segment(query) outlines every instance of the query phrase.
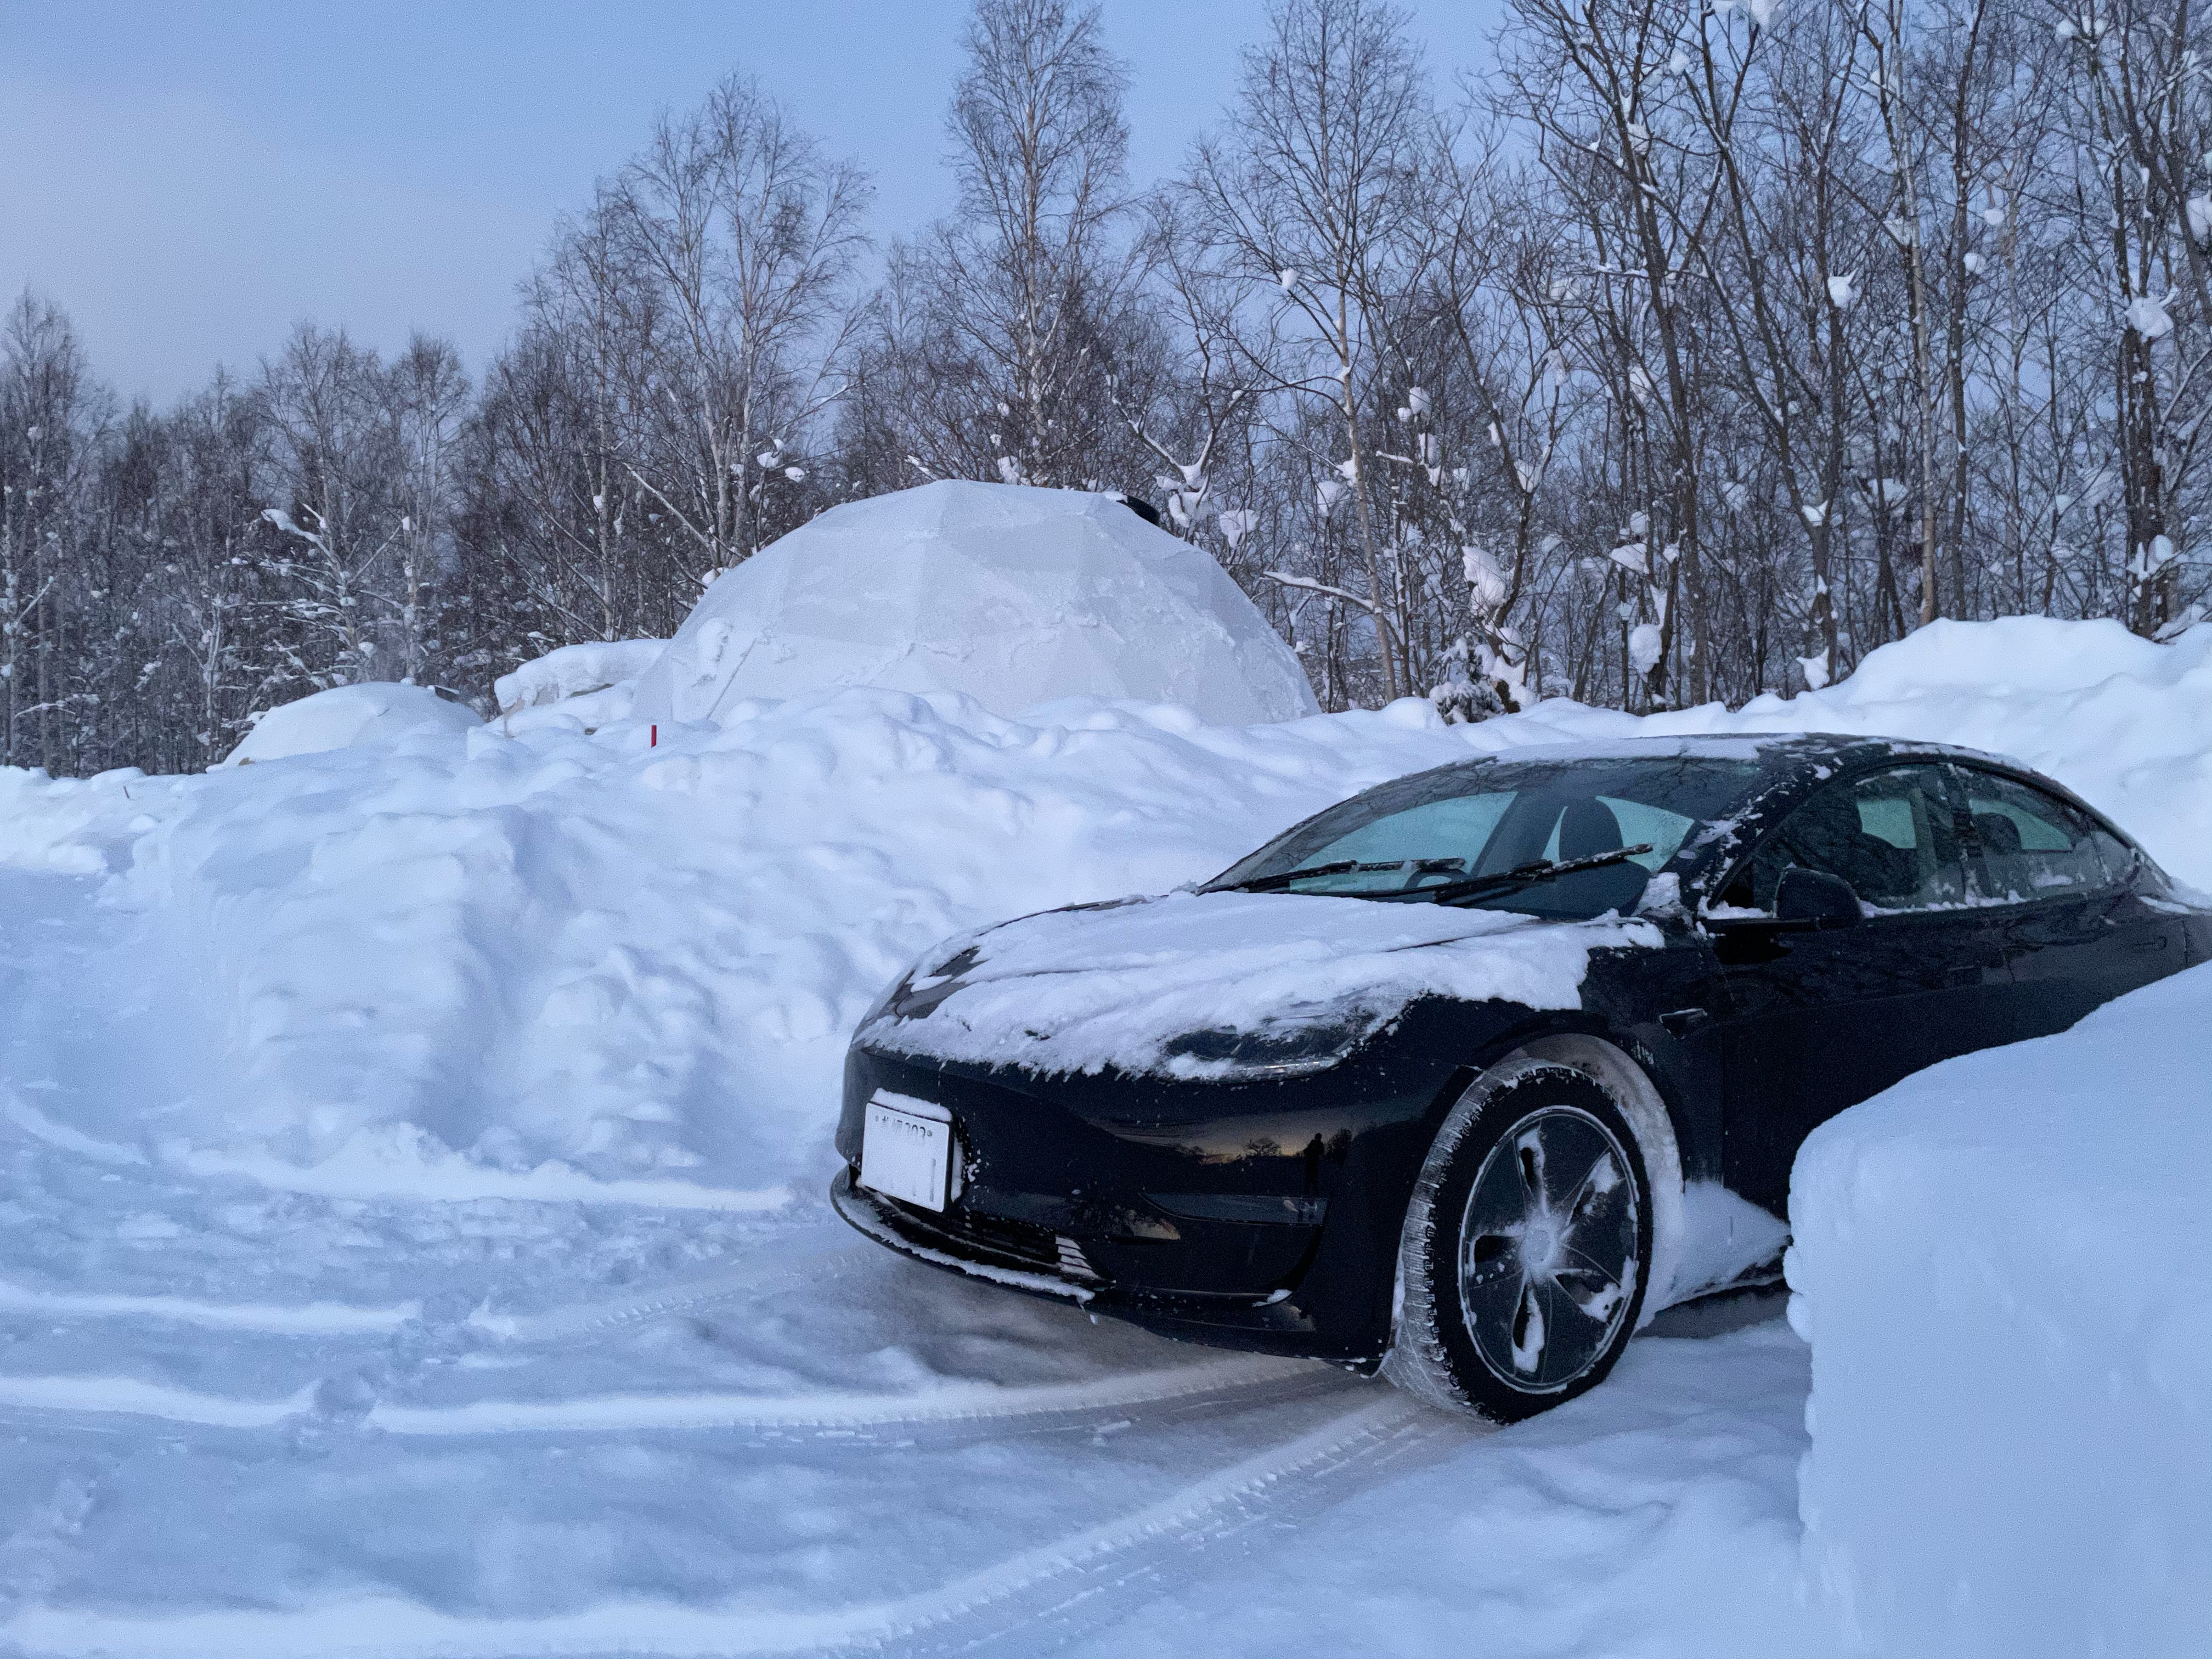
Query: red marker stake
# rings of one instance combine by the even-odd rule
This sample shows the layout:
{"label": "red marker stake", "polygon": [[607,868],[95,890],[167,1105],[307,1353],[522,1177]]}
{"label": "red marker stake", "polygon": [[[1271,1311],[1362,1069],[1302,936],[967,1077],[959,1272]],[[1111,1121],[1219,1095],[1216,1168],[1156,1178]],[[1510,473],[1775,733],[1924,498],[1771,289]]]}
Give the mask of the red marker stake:
{"label": "red marker stake", "polygon": [[657,747],[657,722],[649,726],[649,746]]}

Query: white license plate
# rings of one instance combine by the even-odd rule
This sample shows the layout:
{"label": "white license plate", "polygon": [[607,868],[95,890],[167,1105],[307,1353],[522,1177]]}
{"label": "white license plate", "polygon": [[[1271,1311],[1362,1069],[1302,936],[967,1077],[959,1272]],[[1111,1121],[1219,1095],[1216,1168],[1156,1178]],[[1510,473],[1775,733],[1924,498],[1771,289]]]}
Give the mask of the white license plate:
{"label": "white license plate", "polygon": [[948,1200],[952,1144],[951,1124],[872,1100],[866,1109],[860,1179],[863,1185],[886,1196],[935,1211],[944,1211]]}

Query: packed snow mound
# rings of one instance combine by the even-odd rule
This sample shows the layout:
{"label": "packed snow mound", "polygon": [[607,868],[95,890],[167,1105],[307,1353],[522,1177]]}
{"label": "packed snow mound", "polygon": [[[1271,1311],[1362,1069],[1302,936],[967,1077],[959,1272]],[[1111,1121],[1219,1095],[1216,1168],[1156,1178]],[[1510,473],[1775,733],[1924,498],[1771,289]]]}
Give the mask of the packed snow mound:
{"label": "packed snow mound", "polygon": [[234,766],[346,749],[382,749],[416,732],[456,734],[480,723],[474,712],[423,687],[380,682],[344,686],[318,692],[268,710],[222,764]]}
{"label": "packed snow mound", "polygon": [[1050,1072],[1095,1073],[1107,1067],[1190,1078],[1228,1074],[1231,1064],[1177,1049],[1175,1040],[1210,1029],[1295,1045],[1309,1031],[1326,1039],[1318,1054],[1337,1052],[1392,1020],[1418,997],[1430,994],[1473,1001],[1498,998],[1545,1010],[1577,1007],[1591,950],[1662,944],[1652,924],[1611,920],[1553,927],[1512,912],[1401,906],[1323,896],[1184,892],[1137,904],[1048,913],[950,942],[927,958],[915,989],[938,998],[926,1016],[882,1016],[869,1027],[870,1040],[903,1052]]}
{"label": "packed snow mound", "polygon": [[649,640],[589,642],[562,647],[524,665],[493,683],[500,730],[507,737],[550,726],[572,726],[589,732],[630,716],[638,678],[665,649],[666,641]]}
{"label": "packed snow mound", "polygon": [[[1176,706],[1072,702],[1008,720],[964,697],[857,688],[733,704],[724,721],[678,726],[567,718],[562,700],[460,732],[465,712],[436,704],[448,725],[376,750],[352,748],[193,778],[57,779],[0,770],[0,864],[106,879],[112,898],[173,922],[179,996],[203,1006],[222,1050],[161,1117],[167,1142],[343,1189],[550,1182],[654,1183],[701,1201],[827,1180],[845,1041],[896,974],[943,939],[1016,916],[1208,878],[1290,824],[1376,781],[1484,752],[1699,732],[1881,731],[2006,749],[2045,768],[2109,812],[2185,879],[2212,886],[2211,627],[2158,647],[2093,624],[1940,625],[1870,659],[1859,677],[1820,695],[1641,719],[1558,701],[1477,726],[1445,727],[1425,702],[1284,723],[1212,726]],[[2002,705],[1948,670],[1960,653],[2009,665],[2062,663]],[[114,1129],[125,1140],[153,1133],[137,1120]]]}
{"label": "packed snow mound", "polygon": [[1310,716],[1318,708],[1298,659],[1214,560],[1105,495],[1076,491],[945,481],[836,507],[717,579],[637,688],[635,718],[663,723],[723,718],[740,702],[859,684],[917,692],[957,691],[1004,716],[1070,696],[1180,704],[1211,724],[1237,726]]}
{"label": "packed snow mound", "polygon": [[1567,735],[1813,731],[1945,742],[2009,756],[2063,782],[2143,842],[2166,869],[2198,889],[2212,884],[2212,625],[2195,626],[2168,645],[2145,641],[2111,621],[2077,622],[2029,616],[1980,623],[1939,621],[1869,654],[1850,678],[1832,687],[1788,699],[1768,694],[1733,712],[1715,704],[1638,720],[1628,715],[1541,704],[1527,719],[1565,726]]}
{"label": "packed snow mound", "polygon": [[495,680],[494,696],[500,713],[506,714],[587,696],[638,678],[660,654],[668,642],[659,638],[610,641],[591,641],[560,647]]}
{"label": "packed snow mound", "polygon": [[201,1008],[220,1052],[167,1064],[177,1096],[162,1109],[90,1131],[187,1168],[324,1193],[611,1198],[737,1210],[827,1185],[846,1039],[895,975],[938,939],[1012,915],[1168,888],[1216,873],[1269,835],[1358,788],[1468,752],[1421,707],[1244,728],[1209,727],[1176,706],[1064,705],[1051,725],[1008,722],[964,698],[857,688],[746,706],[728,724],[663,727],[653,748],[646,722],[525,724],[546,708],[376,753],[347,750],[198,777],[51,781],[28,772],[0,773],[0,850],[11,863],[109,876],[112,902],[151,913],[173,939],[177,999]]}
{"label": "packed snow mound", "polygon": [[1812,1444],[1801,1474],[1807,1566],[1869,1650],[1899,1656],[2174,1655],[2203,1651],[2212,1591],[2212,1225],[2203,1188],[2212,1161],[2212,1091],[2203,1073],[2203,1033],[2212,1021],[2212,966],[2199,966],[2106,1006],[2063,1034],[1960,1058],[1917,1075],[1817,1129],[1798,1156],[1792,1182],[1791,1320],[1813,1346]]}

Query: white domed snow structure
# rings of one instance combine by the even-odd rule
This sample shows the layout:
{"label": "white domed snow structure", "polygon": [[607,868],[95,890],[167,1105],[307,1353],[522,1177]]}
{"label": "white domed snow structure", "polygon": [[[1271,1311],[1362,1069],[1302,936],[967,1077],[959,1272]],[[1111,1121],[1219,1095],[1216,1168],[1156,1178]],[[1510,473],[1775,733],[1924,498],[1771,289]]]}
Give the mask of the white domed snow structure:
{"label": "white domed snow structure", "polygon": [[369,682],[319,691],[267,710],[221,764],[240,765],[350,748],[388,749],[402,738],[419,732],[460,732],[482,723],[468,707],[447,700],[428,688],[389,682]]}
{"label": "white domed snow structure", "polygon": [[1081,491],[944,481],[839,506],[783,537],[715,581],[637,686],[632,718],[667,722],[715,718],[734,702],[849,685],[963,693],[1002,715],[1071,695],[1181,703],[1212,725],[1249,725],[1313,715],[1319,708],[1298,660],[1231,578],[1206,554],[1149,523],[1117,499]]}

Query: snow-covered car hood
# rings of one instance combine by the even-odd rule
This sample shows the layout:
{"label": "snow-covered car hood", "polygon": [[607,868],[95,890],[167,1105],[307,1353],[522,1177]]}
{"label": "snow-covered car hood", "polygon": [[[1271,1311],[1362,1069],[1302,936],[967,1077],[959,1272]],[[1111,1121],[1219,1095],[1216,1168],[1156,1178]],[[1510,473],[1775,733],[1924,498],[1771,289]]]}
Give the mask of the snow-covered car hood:
{"label": "snow-covered car hood", "polygon": [[1104,1068],[1191,1078],[1291,1073],[1328,1065],[1423,995],[1511,1001],[1533,1009],[1575,1008],[1593,949],[1660,945],[1659,929],[1644,920],[1553,922],[1514,913],[1302,895],[1181,892],[1159,898],[1044,913],[955,939],[931,952],[857,1035],[872,1048],[1049,1073],[1095,1073]]}

